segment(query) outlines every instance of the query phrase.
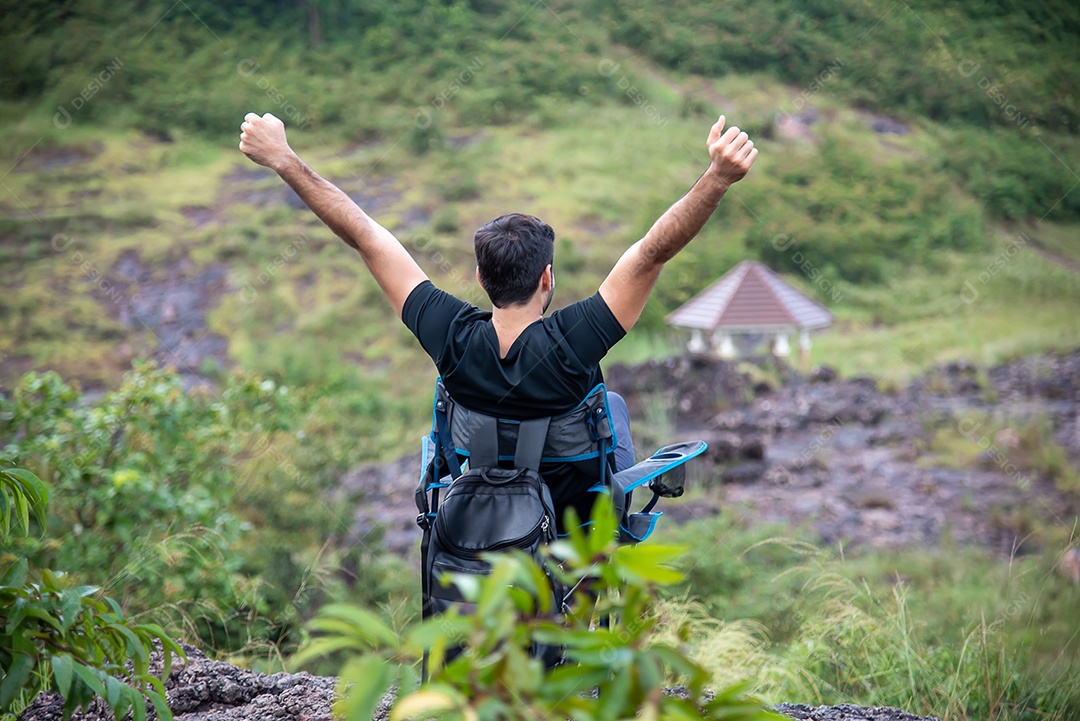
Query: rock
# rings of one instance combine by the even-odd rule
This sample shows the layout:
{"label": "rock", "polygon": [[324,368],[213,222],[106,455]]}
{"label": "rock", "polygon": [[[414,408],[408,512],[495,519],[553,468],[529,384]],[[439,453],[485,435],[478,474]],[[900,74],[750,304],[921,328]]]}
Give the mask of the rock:
{"label": "rock", "polygon": [[991,386],[1001,398],[1014,400],[1040,398],[1050,400],[1065,400],[1080,401],[1080,353],[1075,350],[1067,353],[1038,355],[1007,363],[989,370],[987,375]]}
{"label": "rock", "polygon": [[753,438],[744,439],[739,449],[740,456],[747,459],[756,460],[762,460],[765,456],[765,445],[761,438]]}
{"label": "rock", "polygon": [[1019,434],[1014,428],[1003,428],[995,434],[994,441],[996,445],[1002,448],[1011,450],[1019,448],[1021,444],[1021,439]]}
{"label": "rock", "polygon": [[419,443],[417,451],[388,463],[370,464],[350,470],[343,476],[335,493],[349,500],[355,510],[349,539],[345,542],[350,545],[360,542],[371,545],[377,542],[379,547],[403,555],[413,552],[419,547],[421,533],[415,521],[417,513],[414,497],[414,492],[419,471]]}
{"label": "rock", "polygon": [[721,477],[721,482],[725,484],[753,484],[764,478],[767,470],[765,462],[759,461],[747,461],[723,470]]}
{"label": "rock", "polygon": [[[209,659],[198,649],[184,644],[187,662],[174,662],[173,670],[165,684],[168,703],[176,721],[263,721],[269,719],[284,721],[332,721],[332,708],[336,678],[319,677],[304,673],[295,674],[281,673],[270,675],[254,672]],[[20,716],[20,721],[62,721],[63,703],[59,695],[42,693]],[[93,702],[87,711],[73,714],[72,721],[115,721],[109,708],[100,699]],[[159,651],[151,656],[151,674],[160,675],[162,658]],[[148,703],[148,719],[156,719],[156,714]]]}
{"label": "rock", "polygon": [[764,381],[759,381],[753,385],[752,389],[755,396],[762,396],[770,393],[775,389],[770,384]]}
{"label": "rock", "polygon": [[832,367],[825,365],[818,365],[813,368],[810,375],[811,382],[829,383],[835,381],[838,377],[837,371]]}
{"label": "rock", "polygon": [[211,360],[219,367],[229,367],[228,340],[210,331],[206,317],[217,307],[222,296],[227,292],[228,278],[227,268],[223,264],[197,265],[184,255],[175,259],[166,268],[163,278],[159,277],[132,251],[125,251],[113,267],[106,272],[110,284],[94,283],[89,292],[105,305],[112,316],[132,334],[149,334],[153,339],[155,348],[135,346],[134,355],[151,356],[162,365],[171,365],[177,368],[188,387],[207,384],[208,380],[202,373],[200,367],[204,360]]}
{"label": "rock", "polygon": [[[773,707],[774,711],[801,721],[941,721],[936,717],[922,717],[889,707],[863,707],[851,704],[814,707],[802,704],[781,703]],[[685,699],[689,698],[688,690],[684,687],[664,688],[664,694]],[[705,691],[705,701],[712,700],[713,696],[711,692]]]}
{"label": "rock", "polygon": [[936,717],[920,717],[894,708],[884,707],[861,707],[850,704],[814,707],[800,704],[778,704],[774,708],[777,712],[801,721],[941,721]]}
{"label": "rock", "polygon": [[858,112],[859,116],[870,126],[874,133],[880,134],[905,135],[909,132],[908,126],[904,123],[894,118],[867,112]]}
{"label": "rock", "polygon": [[745,437],[738,433],[726,432],[711,434],[700,434],[701,438],[707,442],[708,448],[705,453],[704,458],[715,464],[722,464],[740,459],[761,460],[765,457],[765,442],[760,436]]}
{"label": "rock", "polygon": [[714,463],[723,463],[735,460],[738,456],[742,443],[740,435],[736,433],[723,432],[705,439],[708,444],[708,448],[705,453],[705,457],[709,459]]}
{"label": "rock", "polygon": [[[761,385],[761,379],[739,370],[740,365],[707,355],[695,354],[653,361],[634,367],[615,365],[605,371],[608,387],[627,398],[632,417],[642,417],[647,400],[658,397],[666,406],[675,410],[673,416],[677,429],[699,428],[709,422],[717,413],[742,404],[756,395],[773,392],[773,388],[767,384]],[[797,375],[784,362],[771,359],[746,359],[745,363],[765,367],[784,384],[794,381]]]}
{"label": "rock", "polygon": [[776,132],[782,137],[795,138],[801,140],[809,140],[813,138],[810,128],[818,120],[819,114],[814,108],[810,108],[805,111],[792,114],[784,112],[778,113],[774,120]]}

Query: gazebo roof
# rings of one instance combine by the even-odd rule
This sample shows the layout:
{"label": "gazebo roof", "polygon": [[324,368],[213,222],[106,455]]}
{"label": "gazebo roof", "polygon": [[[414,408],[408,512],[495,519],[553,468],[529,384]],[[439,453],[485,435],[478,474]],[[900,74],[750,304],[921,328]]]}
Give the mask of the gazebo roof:
{"label": "gazebo roof", "polygon": [[715,282],[668,316],[666,321],[673,326],[713,331],[720,328],[746,331],[780,329],[806,330],[831,326],[833,316],[826,308],[798,291],[765,266],[755,261],[743,261]]}

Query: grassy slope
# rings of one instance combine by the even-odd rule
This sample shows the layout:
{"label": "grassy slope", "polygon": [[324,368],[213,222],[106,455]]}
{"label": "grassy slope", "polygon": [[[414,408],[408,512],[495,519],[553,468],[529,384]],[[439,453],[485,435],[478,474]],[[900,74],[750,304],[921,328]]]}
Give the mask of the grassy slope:
{"label": "grassy slope", "polygon": [[[1014,237],[998,231],[992,251],[980,256],[951,258],[944,273],[898,277],[886,287],[866,294],[866,302],[880,309],[884,324],[878,325],[857,308],[841,307],[840,318],[848,323],[821,336],[815,348],[814,360],[833,365],[845,374],[865,372],[896,380],[907,380],[934,363],[963,359],[982,364],[993,364],[1009,358],[1045,351],[1075,348],[1080,337],[1080,317],[1077,313],[1076,275],[1026,250],[1011,257],[1007,266],[985,286],[978,280],[997,256],[1005,252],[1007,258]],[[964,301],[967,282],[977,287],[979,298],[968,304]]]}
{"label": "grassy slope", "polygon": [[[213,330],[229,338],[232,357],[262,372],[281,372],[288,363],[313,364],[316,358],[295,359],[297,346],[317,341],[320,355],[391,362],[404,381],[422,370],[410,338],[390,324],[376,289],[355,258],[305,211],[251,206],[246,195],[232,191],[236,174],[253,168],[233,150],[233,135],[225,130],[216,143],[193,138],[164,145],[135,134],[74,128],[41,161],[32,154],[7,179],[9,216],[37,235],[34,241],[6,248],[5,274],[20,290],[14,295],[33,320],[8,315],[1,354],[29,356],[34,367],[50,365],[92,381],[113,378],[120,365],[109,357],[120,329],[86,297],[87,282],[71,254],[78,248],[107,277],[123,250],[135,249],[145,264],[164,263],[186,253],[199,263],[226,262],[235,288],[251,281],[303,232],[310,241],[277,272],[254,305],[227,297],[212,318]],[[547,219],[558,230],[559,303],[590,293],[621,251],[647,228],[651,219],[688,187],[703,166],[701,140],[709,119],[700,113],[680,118],[678,83],[638,59],[626,59],[623,66],[645,91],[655,111],[609,104],[553,103],[540,111],[542,130],[532,124],[445,131],[469,139],[466,147],[417,156],[406,151],[402,133],[358,148],[326,134],[294,132],[293,143],[318,170],[364,196],[369,211],[403,236],[433,278],[452,290],[480,301],[469,273],[471,229],[502,211],[527,210]],[[927,251],[923,269],[892,265],[882,284],[837,284],[833,294],[798,276],[788,278],[829,306],[839,319],[834,329],[818,336],[813,360],[836,365],[845,373],[865,372],[903,379],[938,361],[962,357],[986,363],[1039,349],[1074,346],[1080,330],[1075,308],[1080,291],[1075,275],[1029,250],[1011,256],[1012,233],[987,224],[982,244],[972,252]],[[825,118],[813,128],[817,140],[762,139],[762,156],[751,178],[734,192],[700,239],[672,264],[646,314],[650,326],[614,351],[611,363],[679,351],[681,337],[662,331],[662,315],[741,258],[758,256],[778,229],[795,236],[814,223],[797,204],[800,197],[782,177],[795,164],[813,174],[824,135],[869,160],[871,180],[910,173],[931,157],[939,137],[933,125],[915,126],[909,135],[876,137],[854,111],[826,97],[816,98]],[[709,83],[698,77],[683,80],[733,118],[747,118],[764,130],[772,108],[794,91],[764,78],[732,77]],[[1074,229],[1045,222],[1026,231],[1059,254],[1080,256]],[[92,159],[54,168],[48,165],[66,147],[85,148]],[[197,229],[180,210],[191,207],[213,208],[215,222]],[[45,240],[60,231],[75,239],[68,252],[57,254]],[[984,283],[980,277],[1003,252],[1007,262]],[[980,290],[976,303],[960,302],[967,282]],[[280,182],[269,176],[255,187],[276,194]],[[476,197],[458,199],[457,187],[474,186]],[[45,223],[34,223],[18,203],[26,203]],[[972,201],[946,184],[961,205]],[[835,233],[859,232],[841,224]],[[934,212],[915,205],[911,214]]]}

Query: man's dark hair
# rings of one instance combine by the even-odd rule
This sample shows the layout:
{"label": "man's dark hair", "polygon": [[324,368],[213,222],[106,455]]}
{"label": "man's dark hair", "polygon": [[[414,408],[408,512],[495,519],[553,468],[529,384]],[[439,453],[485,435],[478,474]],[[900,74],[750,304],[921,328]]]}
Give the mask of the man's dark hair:
{"label": "man's dark hair", "polygon": [[554,251],[554,232],[551,227],[534,216],[518,213],[512,213],[498,217],[478,229],[474,236],[474,247],[480,281],[494,306],[501,308],[525,303],[534,295],[545,267],[552,263]]}

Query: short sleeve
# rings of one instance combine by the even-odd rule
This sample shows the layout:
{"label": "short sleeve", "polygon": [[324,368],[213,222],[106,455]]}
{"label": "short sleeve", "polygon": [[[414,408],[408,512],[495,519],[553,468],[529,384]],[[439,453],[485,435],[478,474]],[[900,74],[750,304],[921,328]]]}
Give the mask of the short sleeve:
{"label": "short sleeve", "polygon": [[423,281],[407,297],[402,309],[402,320],[405,325],[417,338],[421,345],[431,358],[437,362],[446,345],[449,328],[452,321],[462,310],[469,307],[467,303],[437,288],[429,281]]}
{"label": "short sleeve", "polygon": [[553,313],[552,316],[570,347],[581,362],[586,365],[593,365],[598,363],[614,345],[627,334],[599,293]]}

